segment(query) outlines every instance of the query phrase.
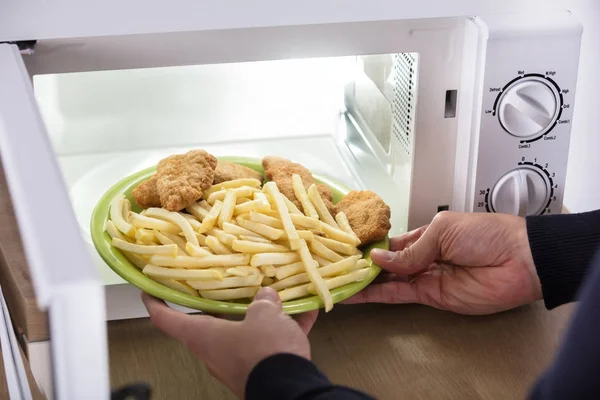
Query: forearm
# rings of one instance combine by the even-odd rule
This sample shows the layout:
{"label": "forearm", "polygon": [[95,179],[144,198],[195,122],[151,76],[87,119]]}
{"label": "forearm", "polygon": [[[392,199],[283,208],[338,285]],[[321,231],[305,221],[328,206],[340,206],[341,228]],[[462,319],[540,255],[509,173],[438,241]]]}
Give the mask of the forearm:
{"label": "forearm", "polygon": [[313,363],[298,356],[289,354],[277,354],[262,361],[254,368],[249,377],[246,387],[246,400],[370,400],[374,399],[367,395],[346,387],[334,385],[321,373]]}
{"label": "forearm", "polygon": [[527,217],[527,227],[529,242],[537,272],[541,282],[544,300],[547,308],[551,309],[574,300],[580,285],[587,273],[594,255],[600,246],[600,210],[578,214]]}
{"label": "forearm", "polygon": [[571,324],[564,337],[563,342],[553,363],[543,376],[539,379],[530,396],[530,400],[561,400],[565,399],[590,400],[600,399],[600,382],[597,378],[597,372],[600,367],[600,343],[597,338],[600,330],[600,314],[598,310],[600,303],[600,251],[591,266],[589,277],[582,288],[579,299],[580,303],[571,320]]}

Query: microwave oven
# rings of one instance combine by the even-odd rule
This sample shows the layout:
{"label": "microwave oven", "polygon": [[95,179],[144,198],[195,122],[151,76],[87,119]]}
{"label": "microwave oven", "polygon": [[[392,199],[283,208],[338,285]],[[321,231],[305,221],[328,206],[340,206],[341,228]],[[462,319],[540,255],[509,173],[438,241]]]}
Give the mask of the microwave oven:
{"label": "microwave oven", "polygon": [[533,16],[527,13],[305,24],[221,29],[154,30],[124,34],[110,28],[105,35],[58,35],[46,38],[16,37],[0,28],[0,154],[39,309],[48,312],[49,329],[43,340],[24,340],[33,373],[49,399],[109,398],[106,320],[145,317],[137,290],[120,279],[98,257],[89,236],[90,216],[96,201],[116,180],[155,163],[168,154],[201,147],[218,156],[239,155],[258,157],[273,154],[289,158],[352,188],[374,190],[392,207],[392,235],[427,224],[438,211],[495,212],[522,215],[561,213],[576,88],[582,27],[569,12],[537,12]]}

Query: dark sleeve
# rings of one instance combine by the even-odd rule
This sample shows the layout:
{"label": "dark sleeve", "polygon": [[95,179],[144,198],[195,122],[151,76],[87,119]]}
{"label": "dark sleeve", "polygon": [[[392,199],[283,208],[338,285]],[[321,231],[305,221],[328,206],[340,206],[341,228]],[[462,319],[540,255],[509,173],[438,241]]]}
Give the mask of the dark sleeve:
{"label": "dark sleeve", "polygon": [[597,337],[600,330],[600,252],[590,267],[590,275],[579,294],[579,304],[552,365],[538,381],[531,393],[530,400],[563,400],[567,399],[580,400],[595,400],[600,399],[600,380],[597,375],[600,368],[600,342]]}
{"label": "dark sleeve", "polygon": [[541,282],[544,301],[547,308],[551,309],[573,301],[583,279],[587,272],[593,257],[600,245],[600,210],[577,214],[533,216],[526,219],[529,242],[537,272]]}
{"label": "dark sleeve", "polygon": [[246,400],[374,400],[374,398],[350,388],[334,385],[324,376],[312,362],[298,356],[290,354],[278,354],[267,358],[259,363],[250,374],[246,386]]}

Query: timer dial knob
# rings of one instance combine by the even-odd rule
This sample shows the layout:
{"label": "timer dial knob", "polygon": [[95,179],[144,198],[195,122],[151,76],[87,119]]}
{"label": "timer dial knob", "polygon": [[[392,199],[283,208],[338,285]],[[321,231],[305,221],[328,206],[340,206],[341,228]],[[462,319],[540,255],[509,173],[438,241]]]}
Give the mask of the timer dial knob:
{"label": "timer dial knob", "polygon": [[530,215],[535,215],[539,214],[543,211],[549,200],[550,194],[549,182],[535,169],[526,167],[522,167],[509,172],[498,181],[492,190],[491,195],[491,204],[494,211],[498,213],[510,214],[524,217]]}
{"label": "timer dial knob", "polygon": [[498,110],[499,120],[502,126],[509,134],[522,139],[543,135],[551,128],[558,117],[561,105],[560,94],[556,87],[545,79],[536,77],[527,77],[517,81],[504,90],[499,100]]}

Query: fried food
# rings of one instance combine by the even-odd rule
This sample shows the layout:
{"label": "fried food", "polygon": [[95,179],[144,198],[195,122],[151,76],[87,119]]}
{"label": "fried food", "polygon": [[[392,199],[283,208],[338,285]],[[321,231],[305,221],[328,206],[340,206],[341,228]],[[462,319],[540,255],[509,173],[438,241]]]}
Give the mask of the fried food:
{"label": "fried food", "polygon": [[384,239],[391,228],[391,221],[390,223],[391,212],[390,207],[376,194],[370,191],[350,191],[335,207],[336,212],[344,212],[348,220],[353,231],[358,237],[363,245]]}
{"label": "fried food", "polygon": [[273,156],[268,156],[263,158],[262,163],[266,175],[269,180],[274,181],[282,194],[284,195],[301,210],[303,210],[301,202],[296,197],[294,189],[292,176],[295,174],[299,175],[302,180],[303,185],[307,188],[314,184],[316,184],[319,193],[328,209],[332,209],[331,201],[332,199],[332,193],[329,187],[323,184],[319,184],[308,169],[301,165],[281,157]]}
{"label": "fried food", "polygon": [[142,183],[132,190],[132,195],[135,201],[138,205],[144,209],[154,207],[161,207],[161,203],[156,186],[157,178],[156,174],[150,178]]}
{"label": "fried food", "polygon": [[203,150],[193,150],[184,154],[170,156],[160,161],[157,167],[157,177],[156,186],[162,207],[170,211],[179,211],[189,206],[200,199],[204,191],[210,188],[213,182],[214,174],[217,164],[217,160],[214,156]]}
{"label": "fried food", "polygon": [[250,168],[241,165],[226,161],[219,160],[216,168],[214,174],[214,178],[213,185],[228,181],[233,181],[233,180],[249,178],[252,179],[256,179],[262,182],[263,180],[263,175],[260,173]]}

